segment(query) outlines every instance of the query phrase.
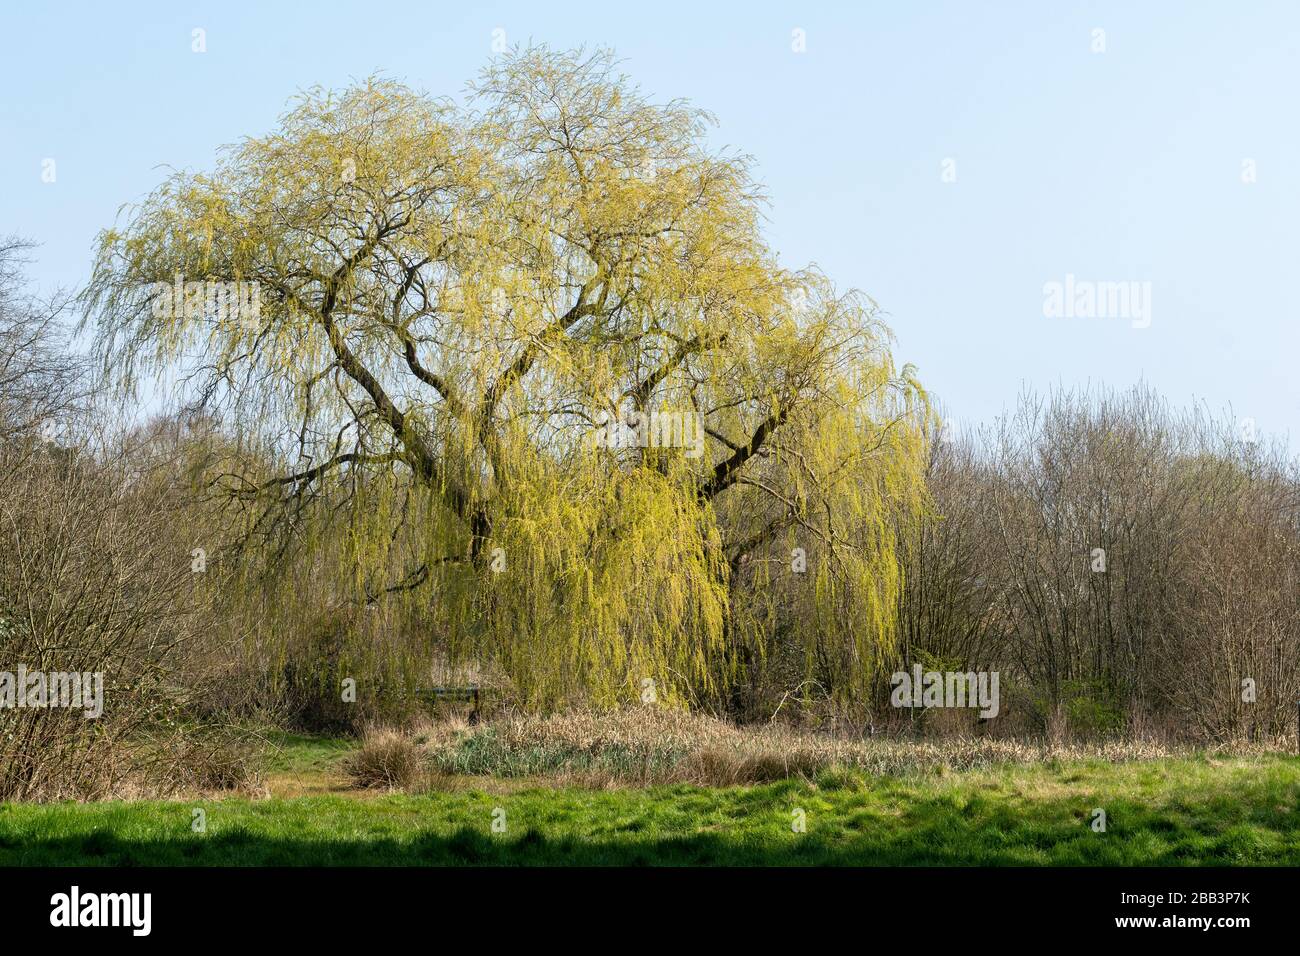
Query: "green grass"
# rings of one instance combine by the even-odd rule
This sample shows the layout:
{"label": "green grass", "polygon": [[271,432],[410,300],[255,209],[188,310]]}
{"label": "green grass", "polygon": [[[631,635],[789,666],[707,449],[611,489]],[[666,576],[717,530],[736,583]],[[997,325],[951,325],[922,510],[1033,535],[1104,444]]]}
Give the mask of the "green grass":
{"label": "green grass", "polygon": [[[871,778],[849,773],[825,773],[815,783],[792,781],[749,787],[707,788],[684,786],[597,791],[532,787],[513,790],[493,782],[424,795],[364,795],[342,791],[335,773],[346,744],[285,737],[275,770],[335,782],[321,794],[287,798],[0,806],[0,865],[204,865],[653,864],[1060,865],[1300,865],[1300,760],[1285,757],[1189,758],[1118,764],[1098,761],[1026,766],[935,776]],[[206,810],[207,832],[191,832],[192,808]],[[1107,832],[1091,830],[1094,807],[1107,810]],[[806,811],[807,831],[795,834],[790,827],[796,807]],[[491,832],[495,808],[505,810],[506,833]]]}
{"label": "green grass", "polygon": [[268,742],[267,769],[274,772],[309,772],[330,769],[336,766],[340,758],[355,747],[355,742],[345,739],[313,736],[273,730],[260,735]]}

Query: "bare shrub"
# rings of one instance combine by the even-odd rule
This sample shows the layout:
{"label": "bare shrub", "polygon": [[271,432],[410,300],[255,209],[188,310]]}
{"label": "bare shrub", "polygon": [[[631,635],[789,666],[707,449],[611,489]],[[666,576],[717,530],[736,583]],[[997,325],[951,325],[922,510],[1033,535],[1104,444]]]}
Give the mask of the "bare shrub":
{"label": "bare shrub", "polygon": [[420,777],[423,763],[420,745],[409,735],[393,728],[375,727],[367,730],[358,749],[349,755],[343,767],[357,788],[409,789]]}
{"label": "bare shrub", "polygon": [[[179,489],[160,478],[155,461],[127,436],[97,425],[82,364],[71,347],[58,304],[41,304],[13,289],[17,274],[6,266],[6,246],[0,245],[0,540],[0,667],[11,687],[0,702],[0,799],[91,799],[114,795],[169,792],[191,779],[211,788],[238,785],[249,776],[244,761],[220,758],[236,736],[186,731],[187,686],[197,678],[195,650],[209,641],[206,592],[193,573],[189,545],[180,545],[183,521]],[[83,681],[81,706],[68,707],[75,695],[41,696],[41,686],[72,686],[73,674]],[[38,676],[31,687],[15,687],[20,672]]]}
{"label": "bare shrub", "polygon": [[1270,740],[1294,731],[1294,706],[1300,683],[1300,473],[1284,447],[1242,439],[1234,421],[1200,412],[1176,413],[1146,388],[1125,392],[1056,392],[1046,398],[1025,395],[1016,411],[991,429],[936,444],[928,478],[936,515],[907,538],[898,656],[904,667],[916,661],[936,670],[999,670],[1007,700],[997,724],[1028,723],[1054,741],[1116,737],[1139,730],[1205,741]]}

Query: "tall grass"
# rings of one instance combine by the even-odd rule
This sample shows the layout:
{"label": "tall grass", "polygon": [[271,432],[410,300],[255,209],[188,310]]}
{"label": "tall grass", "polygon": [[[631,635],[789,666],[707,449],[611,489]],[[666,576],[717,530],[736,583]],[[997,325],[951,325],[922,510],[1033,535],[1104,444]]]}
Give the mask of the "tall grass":
{"label": "tall grass", "polygon": [[[440,774],[517,778],[540,777],[588,786],[681,783],[718,786],[759,783],[794,778],[811,779],[839,770],[882,776],[958,772],[1004,765],[1092,759],[1118,763],[1179,755],[1188,750],[1153,740],[1102,741],[1091,743],[1062,743],[1051,739],[949,738],[922,741],[899,738],[851,738],[812,733],[778,725],[740,727],[704,716],[657,708],[632,708],[610,713],[568,712],[550,716],[504,715],[483,726],[437,725],[404,734],[389,730],[374,739],[375,759],[398,746],[397,739],[429,769]],[[352,776],[363,786],[371,776],[358,765]]]}

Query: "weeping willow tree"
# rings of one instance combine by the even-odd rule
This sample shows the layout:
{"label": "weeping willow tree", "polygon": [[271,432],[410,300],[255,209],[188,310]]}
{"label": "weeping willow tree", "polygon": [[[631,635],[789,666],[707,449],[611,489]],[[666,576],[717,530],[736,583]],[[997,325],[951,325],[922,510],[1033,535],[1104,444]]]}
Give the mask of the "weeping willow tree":
{"label": "weeping willow tree", "polygon": [[293,102],[273,133],[226,148],[210,173],[176,173],[102,235],[85,303],[106,364],[126,392],[164,372],[177,377],[184,400],[230,421],[251,453],[208,480],[239,507],[245,558],[261,572],[296,561],[320,569],[341,598],[418,610],[454,653],[493,662],[528,706],[615,702],[653,687],[659,701],[710,704],[755,672],[775,640],[800,646],[809,670],[846,702],[861,693],[892,644],[899,575],[892,527],[921,501],[927,403],[910,369],[892,365],[889,333],[864,295],[839,293],[819,271],[783,269],[760,235],[763,198],[747,159],[707,147],[711,116],[682,102],[651,103],[619,73],[611,55],[529,48],[492,61],[462,108],[383,79],[333,93],[313,89]]}

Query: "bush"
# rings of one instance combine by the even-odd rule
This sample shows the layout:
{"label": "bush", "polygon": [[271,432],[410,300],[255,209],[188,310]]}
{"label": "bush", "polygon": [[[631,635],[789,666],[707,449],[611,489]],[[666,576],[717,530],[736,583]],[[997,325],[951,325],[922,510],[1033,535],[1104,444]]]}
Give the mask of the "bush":
{"label": "bush", "polygon": [[[39,301],[25,293],[13,254],[22,245],[0,240],[0,669],[5,703],[0,709],[0,800],[93,799],[118,795],[167,794],[183,786],[218,789],[245,785],[253,772],[238,736],[186,724],[195,688],[205,681],[210,650],[215,644],[209,589],[191,565],[195,530],[184,486],[178,479],[180,442],[159,441],[159,432],[148,428],[120,433],[95,416],[94,390],[63,321],[64,303]],[[36,683],[18,687],[18,673],[24,670]],[[57,707],[48,688],[59,687]]]}
{"label": "bush", "polygon": [[343,768],[357,788],[407,789],[413,786],[420,777],[423,761],[421,748],[411,736],[392,728],[369,728],[364,735],[359,749],[347,757]]}

